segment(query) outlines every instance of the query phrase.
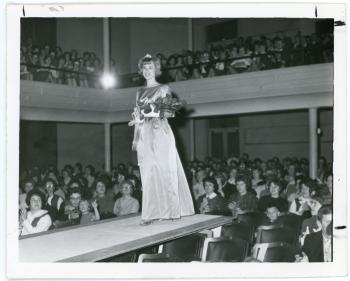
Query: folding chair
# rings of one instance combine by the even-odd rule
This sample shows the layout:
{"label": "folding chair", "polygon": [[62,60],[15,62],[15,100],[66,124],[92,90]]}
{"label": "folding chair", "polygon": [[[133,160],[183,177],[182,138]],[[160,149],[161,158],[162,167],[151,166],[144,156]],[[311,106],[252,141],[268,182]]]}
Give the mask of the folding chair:
{"label": "folding chair", "polygon": [[287,243],[281,242],[276,242],[272,243],[265,243],[255,244],[252,251],[252,256],[259,261],[264,262],[294,262],[295,260],[295,254],[297,253],[296,249]]}
{"label": "folding chair", "polygon": [[293,231],[288,228],[284,226],[278,225],[270,225],[268,226],[259,226],[257,229],[256,243],[263,243],[284,242],[292,244],[296,243],[295,242],[295,239]]}
{"label": "folding chair", "polygon": [[202,262],[241,262],[247,257],[248,253],[249,243],[246,241],[236,238],[221,237],[219,238],[206,238],[204,242],[203,252],[202,257]]}
{"label": "folding chair", "polygon": [[167,254],[161,253],[157,254],[140,254],[140,255],[138,259],[138,263],[150,263],[155,262],[159,263],[164,262],[178,262],[180,261],[173,257],[171,257]]}
{"label": "folding chair", "polygon": [[212,231],[206,231],[208,232],[197,233],[193,234],[171,241],[164,243],[161,248],[161,253],[167,254],[185,262],[201,260],[200,259],[202,253],[204,240],[209,237],[212,237]]}

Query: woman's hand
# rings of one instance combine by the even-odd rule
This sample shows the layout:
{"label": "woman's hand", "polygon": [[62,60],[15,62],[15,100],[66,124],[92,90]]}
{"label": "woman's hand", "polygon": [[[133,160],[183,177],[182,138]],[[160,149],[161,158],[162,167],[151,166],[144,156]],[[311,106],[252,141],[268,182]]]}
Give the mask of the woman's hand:
{"label": "woman's hand", "polygon": [[97,200],[94,200],[91,204],[91,206],[94,208],[92,209],[97,209],[98,205]]}
{"label": "woman's hand", "polygon": [[27,217],[27,210],[25,208],[21,208],[20,211],[20,223],[24,223],[22,222],[25,221]]}
{"label": "woman's hand", "polygon": [[234,202],[229,203],[228,206],[229,209],[232,210],[236,208],[236,202],[232,201]]}

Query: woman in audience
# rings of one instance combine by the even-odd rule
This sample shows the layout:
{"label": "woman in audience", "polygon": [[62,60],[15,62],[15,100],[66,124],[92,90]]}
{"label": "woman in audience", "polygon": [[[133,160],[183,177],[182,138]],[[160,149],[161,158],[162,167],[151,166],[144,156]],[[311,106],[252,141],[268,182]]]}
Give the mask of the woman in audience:
{"label": "woman in audience", "polygon": [[138,200],[140,207],[141,210],[142,204],[142,190],[139,179],[135,176],[133,175],[129,175],[127,179],[128,180],[133,184],[133,191],[132,196]]}
{"label": "woman in audience", "polygon": [[282,183],[277,178],[273,178],[268,184],[269,190],[270,191],[270,195],[264,196],[260,198],[258,204],[258,208],[261,212],[265,212],[268,205],[275,205],[280,211],[281,212],[287,212],[288,210],[288,201],[280,197],[280,192],[282,188]]}
{"label": "woman in audience", "polygon": [[35,188],[35,184],[33,180],[29,178],[25,179],[27,180],[24,180],[22,189],[20,190],[24,191],[19,195],[19,208],[22,209],[26,209],[29,207],[26,201],[27,195],[29,192]]}
{"label": "woman in audience", "polygon": [[72,72],[71,72],[73,69],[73,63],[71,59],[71,54],[69,52],[65,52],[63,56],[64,56],[64,64],[63,68],[65,72],[66,83],[71,86],[75,85],[73,83]]}
{"label": "woman in audience", "polygon": [[57,185],[55,181],[51,179],[47,179],[45,182],[45,186],[47,194],[47,199],[45,200],[46,204],[46,207],[49,213],[53,223],[54,225],[57,220],[60,221],[64,220],[64,212],[65,208],[64,199],[54,193],[57,189]]}
{"label": "woman in audience", "polygon": [[303,218],[311,217],[310,216],[310,211],[308,203],[307,203],[310,197],[315,194],[316,190],[318,189],[318,185],[317,182],[309,178],[306,178],[300,182],[300,190],[298,194],[296,195],[296,199],[292,203],[289,208],[289,211],[298,215],[303,216]]}
{"label": "woman in audience", "polygon": [[231,211],[232,212],[232,216],[235,218],[240,214],[244,212],[251,211],[255,211],[257,207],[258,201],[256,195],[251,192],[248,191],[248,180],[245,176],[241,176],[236,178],[236,184],[237,192],[233,193],[230,197],[228,201],[229,202],[228,207]]}
{"label": "woman in audience", "polygon": [[311,211],[311,217],[307,218],[308,219],[303,220],[301,229],[300,244],[303,245],[304,243],[305,238],[308,234],[316,232],[320,230],[320,227],[318,223],[317,216],[318,212],[323,205],[324,205],[325,199],[322,193],[322,191],[319,191],[311,197],[307,202],[308,205]]}
{"label": "woman in audience", "polygon": [[93,189],[93,188],[95,184],[95,169],[92,165],[88,165],[87,167],[86,165],[84,172],[84,176],[87,180],[88,184],[87,186],[90,190]]}
{"label": "woman in audience", "polygon": [[107,185],[106,181],[102,179],[98,179],[96,182],[96,194],[95,198],[99,207],[99,211],[101,219],[105,219],[110,218],[114,216],[113,213],[114,201],[112,196],[108,196],[106,195]]}
{"label": "woman in audience", "polygon": [[329,191],[332,196],[333,192],[333,174],[331,173],[327,175],[326,175],[325,179],[325,183],[328,188]]}
{"label": "woman in audience", "polygon": [[262,181],[260,169],[259,171],[259,168],[255,167],[252,171],[252,175],[251,186],[254,190],[257,188],[257,184]]}
{"label": "woman in audience", "polygon": [[236,186],[236,182],[237,174],[238,172],[237,167],[233,166],[234,167],[231,167],[229,174],[229,178],[224,188],[223,187],[224,196],[225,194],[225,199],[228,200],[232,194],[236,192],[237,191]]}
{"label": "woman in audience", "polygon": [[197,201],[197,207],[200,213],[203,214],[226,214],[227,212],[226,202],[224,198],[219,194],[218,193],[218,188],[217,181],[212,177],[208,177],[203,180],[203,181],[205,192],[205,194],[199,197]]}
{"label": "woman in audience", "polygon": [[192,189],[195,201],[196,200],[198,200],[198,198],[205,194],[204,183],[203,181],[206,177],[206,171],[203,169],[199,169],[196,173],[195,179],[194,179],[195,181],[192,187]]}
{"label": "woman in audience", "polygon": [[126,180],[121,183],[122,189],[122,197],[116,200],[115,205],[114,203],[113,213],[117,216],[121,216],[136,213],[139,211],[139,204],[138,200],[133,197],[132,196],[132,192],[133,194],[134,187],[133,183],[129,180]]}
{"label": "woman in audience", "polygon": [[30,234],[37,233],[49,230],[52,224],[51,218],[47,210],[43,210],[43,206],[45,201],[45,195],[40,191],[36,189],[32,189],[27,195],[26,202],[30,209],[27,213],[26,209],[21,209],[20,216],[20,234],[21,236]]}

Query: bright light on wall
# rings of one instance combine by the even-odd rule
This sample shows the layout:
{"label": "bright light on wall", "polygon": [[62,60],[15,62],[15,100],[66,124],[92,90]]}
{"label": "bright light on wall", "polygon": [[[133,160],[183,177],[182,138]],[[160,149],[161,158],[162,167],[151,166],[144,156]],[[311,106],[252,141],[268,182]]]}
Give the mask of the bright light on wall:
{"label": "bright light on wall", "polygon": [[101,83],[104,89],[109,89],[113,88],[116,84],[116,80],[114,76],[113,76],[109,73],[104,73],[102,77],[101,78]]}

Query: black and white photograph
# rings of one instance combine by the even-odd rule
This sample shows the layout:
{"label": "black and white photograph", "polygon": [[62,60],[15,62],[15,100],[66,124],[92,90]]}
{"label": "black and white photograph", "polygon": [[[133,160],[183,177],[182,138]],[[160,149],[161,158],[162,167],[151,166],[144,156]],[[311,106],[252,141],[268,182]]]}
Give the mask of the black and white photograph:
{"label": "black and white photograph", "polygon": [[[8,5],[7,10],[7,56],[12,62],[7,61],[6,215],[7,219],[7,277],[14,278],[175,278],[284,277],[310,277],[343,276],[347,274],[347,242],[346,61],[345,4],[270,3],[261,5],[231,3],[213,4],[185,3],[139,4],[54,4]],[[10,34],[17,34],[16,40],[10,40]]]}

